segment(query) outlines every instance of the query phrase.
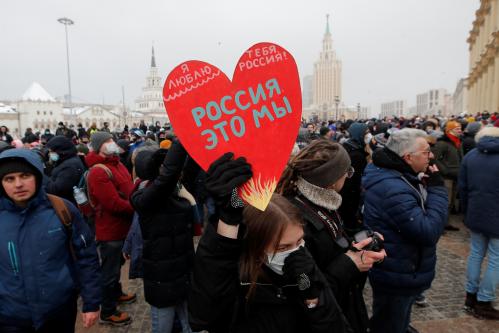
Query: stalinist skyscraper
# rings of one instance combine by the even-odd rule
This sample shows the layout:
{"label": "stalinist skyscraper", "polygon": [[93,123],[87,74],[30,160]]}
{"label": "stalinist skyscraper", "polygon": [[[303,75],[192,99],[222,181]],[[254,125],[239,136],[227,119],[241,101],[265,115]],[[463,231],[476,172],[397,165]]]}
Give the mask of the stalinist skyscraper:
{"label": "stalinist skyscraper", "polygon": [[333,48],[333,44],[329,26],[329,14],[326,17],[326,30],[323,39],[323,47],[319,58],[314,65],[313,92],[313,105],[318,109],[322,111],[331,110],[335,108],[337,103],[342,102],[342,66],[341,62],[336,56],[336,54]]}

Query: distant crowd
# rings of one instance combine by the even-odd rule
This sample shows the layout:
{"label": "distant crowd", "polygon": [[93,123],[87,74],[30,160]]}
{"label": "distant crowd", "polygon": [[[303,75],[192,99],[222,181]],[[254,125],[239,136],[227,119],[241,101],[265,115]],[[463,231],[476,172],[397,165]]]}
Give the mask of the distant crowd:
{"label": "distant crowd", "polygon": [[[22,138],[14,138],[5,126],[0,126],[0,332],[74,332],[79,296],[84,328],[98,323],[120,327],[131,323],[133,317],[120,306],[137,301],[137,294],[127,293],[122,286],[121,266],[129,260],[129,279],[143,279],[144,300],[150,307],[151,332],[301,332],[397,333],[418,332],[410,323],[412,306],[428,306],[425,292],[432,287],[437,259],[436,246],[442,234],[462,229],[451,216],[462,216],[471,236],[463,296],[465,310],[476,317],[499,320],[499,311],[492,306],[499,278],[499,216],[496,211],[499,183],[499,114],[483,112],[474,115],[375,119],[338,121],[303,121],[285,168],[265,212],[244,203],[235,191],[253,176],[251,161],[227,151],[203,171],[190,156],[169,124],[138,124],[113,133],[106,122],[103,127],[59,124],[55,134],[48,129],[39,134],[28,128]],[[368,278],[373,292],[372,314],[369,318],[363,291]],[[201,235],[197,249],[193,239]]]}

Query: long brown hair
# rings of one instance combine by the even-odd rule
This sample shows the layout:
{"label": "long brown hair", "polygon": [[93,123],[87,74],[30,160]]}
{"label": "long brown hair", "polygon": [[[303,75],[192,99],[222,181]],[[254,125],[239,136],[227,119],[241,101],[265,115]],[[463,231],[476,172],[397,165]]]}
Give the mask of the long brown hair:
{"label": "long brown hair", "polygon": [[303,225],[299,210],[285,198],[278,194],[274,193],[268,206],[264,212],[251,206],[247,206],[244,210],[243,216],[246,226],[246,232],[243,253],[240,262],[240,279],[244,282],[250,282],[250,287],[246,297],[250,298],[254,291],[258,279],[261,274],[261,268],[265,261],[265,249],[272,243],[274,251],[277,250],[280,241],[285,229],[289,225]]}
{"label": "long brown hair", "polygon": [[333,159],[338,150],[335,143],[325,140],[316,140],[302,150],[296,155],[290,159],[286,168],[281,177],[276,189],[276,192],[285,196],[292,196],[296,195],[297,191],[295,184],[298,176],[303,173],[314,169]]}

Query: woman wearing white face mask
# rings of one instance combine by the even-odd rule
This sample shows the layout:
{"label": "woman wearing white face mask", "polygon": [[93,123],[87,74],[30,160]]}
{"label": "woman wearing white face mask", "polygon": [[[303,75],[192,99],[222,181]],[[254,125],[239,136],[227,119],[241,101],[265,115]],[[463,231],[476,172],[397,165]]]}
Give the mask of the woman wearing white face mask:
{"label": "woman wearing white face mask", "polygon": [[224,332],[298,332],[350,332],[346,321],[339,308],[325,279],[317,267],[313,259],[305,248],[303,238],[304,233],[299,211],[282,196],[274,194],[266,210],[262,211],[250,206],[244,207],[231,190],[241,185],[251,177],[251,169],[244,158],[235,159],[229,152],[213,163],[208,172],[206,183],[207,190],[215,198],[220,219],[216,226],[209,225],[199,244],[195,259],[189,305],[190,323],[193,331],[207,330],[211,333]]}
{"label": "woman wearing white face mask", "polygon": [[321,271],[324,273],[335,296],[350,325],[356,333],[363,333],[367,331],[368,323],[368,318],[362,292],[368,271],[376,261],[383,260],[386,255],[384,249],[378,252],[367,250],[371,237],[355,243],[352,237],[346,231],[337,209],[342,205],[342,197],[339,193],[347,180],[357,171],[352,168],[348,152],[339,144],[321,140],[312,143],[301,151],[289,161],[277,187],[277,192],[287,197],[299,210],[305,221],[305,236],[306,244]]}

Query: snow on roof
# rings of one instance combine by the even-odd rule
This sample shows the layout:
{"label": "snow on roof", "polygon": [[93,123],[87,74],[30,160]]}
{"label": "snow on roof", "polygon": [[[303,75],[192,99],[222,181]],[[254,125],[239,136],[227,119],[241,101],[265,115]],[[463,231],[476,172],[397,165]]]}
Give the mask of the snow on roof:
{"label": "snow on roof", "polygon": [[142,113],[133,111],[131,112],[131,116],[135,118],[140,118],[145,116]]}
{"label": "snow on roof", "polygon": [[9,113],[9,114],[11,113],[13,114],[18,112],[12,106],[3,104],[4,103],[0,103],[0,113],[4,114]]}
{"label": "snow on roof", "polygon": [[85,106],[81,107],[73,107],[72,109],[68,108],[67,107],[63,108],[63,114],[66,115],[71,115],[71,113],[70,111],[72,110],[74,114],[79,115],[84,112],[88,110],[91,107],[89,106]]}
{"label": "snow on roof", "polygon": [[33,82],[23,95],[22,98],[23,101],[29,101],[27,100],[36,101],[51,102],[55,102],[55,100],[39,83],[35,82]]}

